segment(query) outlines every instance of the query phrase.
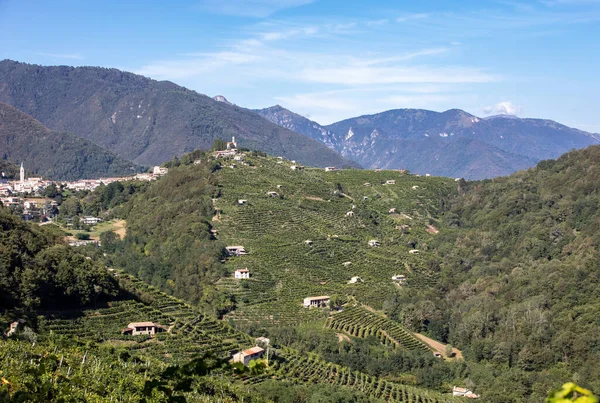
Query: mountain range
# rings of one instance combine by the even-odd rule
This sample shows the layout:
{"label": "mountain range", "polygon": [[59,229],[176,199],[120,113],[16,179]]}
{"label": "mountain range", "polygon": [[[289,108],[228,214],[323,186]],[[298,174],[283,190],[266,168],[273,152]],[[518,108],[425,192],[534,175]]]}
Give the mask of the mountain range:
{"label": "mountain range", "polygon": [[109,151],[102,148],[88,140],[82,138],[70,133],[53,131],[49,129],[32,117],[7,104],[0,102],[0,159],[5,163],[1,166],[7,177],[14,177],[14,166],[10,162],[17,163],[24,162],[28,173],[42,176],[46,178],[61,180],[71,180],[82,178],[117,176],[126,175],[136,171],[139,167]]}
{"label": "mountain range", "polygon": [[323,126],[278,105],[255,112],[272,122],[320,141],[330,148],[368,168],[407,169],[414,173],[480,179],[507,175],[519,170],[531,167],[541,160],[555,158],[572,149],[577,149],[600,143],[600,135],[573,129],[550,120],[534,119],[523,119],[513,116],[495,116],[482,119],[461,110],[454,109],[443,112],[415,109],[401,109],[353,118]]}
{"label": "mountain range", "polygon": [[0,64],[0,102],[5,102],[32,116],[52,130],[71,132],[139,165],[156,165],[198,148],[210,149],[215,138],[228,139],[234,136],[241,147],[256,149],[314,166],[333,165],[347,167],[359,167],[357,163],[346,159],[317,141],[269,122],[249,110],[216,100],[166,81],[161,82],[115,69],[92,67],[42,66],[3,60]]}

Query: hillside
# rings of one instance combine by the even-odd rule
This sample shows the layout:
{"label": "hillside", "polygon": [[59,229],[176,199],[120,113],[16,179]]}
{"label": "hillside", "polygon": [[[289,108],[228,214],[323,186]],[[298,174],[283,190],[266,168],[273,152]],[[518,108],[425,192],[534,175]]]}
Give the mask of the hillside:
{"label": "hillside", "polygon": [[72,134],[52,131],[30,116],[9,105],[0,102],[0,148],[3,154],[3,159],[16,163],[24,162],[28,172],[46,178],[60,180],[72,180],[82,178],[117,176],[129,175],[139,169],[139,167],[89,141],[76,136]]}
{"label": "hillside", "polygon": [[556,157],[572,149],[583,148],[600,142],[600,136],[575,129],[547,120],[498,116],[486,119],[482,119],[460,110],[450,110],[440,113],[426,110],[400,109],[349,119],[326,126],[322,126],[279,106],[256,111],[262,116],[275,123],[320,141],[345,156],[367,167],[407,169],[415,173],[478,179],[502,176],[533,166],[541,160]]}
{"label": "hillside", "polygon": [[[235,169],[199,154],[185,159],[147,194],[142,194],[125,204],[123,211],[132,224],[123,245],[136,253],[125,258],[124,267],[182,298],[193,300],[254,336],[266,336],[282,344],[317,352],[328,360],[389,379],[401,372],[418,385],[440,390],[469,381],[486,402],[541,401],[549,392],[576,374],[583,385],[597,389],[600,381],[592,367],[597,358],[598,324],[593,314],[598,306],[597,250],[600,246],[596,229],[597,223],[599,146],[566,154],[556,161],[542,161],[536,168],[492,181],[468,182],[389,171],[345,170],[331,173],[320,169],[291,170],[291,162],[249,152]],[[411,332],[417,332],[460,349],[465,359],[464,365],[436,361]],[[303,298],[320,295],[331,296],[332,308],[304,309]],[[248,255],[226,257],[219,245],[243,245]],[[234,280],[233,271],[247,267],[251,275],[249,280]],[[332,339],[351,337],[351,346],[340,350]],[[381,246],[369,247],[369,240],[378,240]],[[209,165],[191,164],[198,157]],[[403,280],[392,280],[392,276],[404,276]],[[179,215],[187,206],[189,215]],[[146,230],[142,222],[152,222]]]}
{"label": "hillside", "polygon": [[306,137],[268,122],[251,111],[213,99],[169,82],[159,82],[137,75],[113,69],[92,67],[40,66],[5,60],[0,62],[0,101],[12,105],[37,119],[53,130],[70,132],[89,140],[126,159],[142,165],[156,165],[198,148],[210,149],[214,139],[229,139],[234,135],[240,146],[253,149],[258,149],[314,166],[359,166],[319,143]]}
{"label": "hillside", "polygon": [[[7,329],[10,322],[19,319],[20,325],[12,336],[0,335],[0,369],[2,376],[0,395],[5,400],[58,402],[66,400],[107,401],[118,398],[130,402],[212,401],[227,396],[226,401],[273,402],[280,396],[297,394],[299,403],[314,401],[318,396],[327,396],[325,401],[389,402],[415,402],[429,403],[458,402],[450,396],[368,375],[325,360],[317,354],[297,351],[279,343],[271,343],[267,359],[245,368],[229,364],[231,353],[255,344],[253,338],[177,299],[163,293],[136,278],[106,266],[103,253],[93,248],[73,249],[61,244],[58,231],[23,223],[0,206],[0,250],[13,252],[3,254],[0,270],[0,328]],[[122,335],[122,328],[135,321],[151,321],[162,325],[166,330],[155,337]]]}
{"label": "hillside", "polygon": [[0,160],[0,173],[1,179],[13,179],[17,177],[18,177],[19,171],[19,167],[15,164],[4,160]]}

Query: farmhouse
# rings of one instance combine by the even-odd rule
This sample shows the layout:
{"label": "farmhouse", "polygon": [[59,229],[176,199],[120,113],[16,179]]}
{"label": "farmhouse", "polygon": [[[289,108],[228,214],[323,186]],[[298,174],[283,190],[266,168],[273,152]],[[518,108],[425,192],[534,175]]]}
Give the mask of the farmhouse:
{"label": "farmhouse", "polygon": [[411,187],[413,188],[411,189],[415,190],[419,188],[419,187],[420,186],[416,185]]}
{"label": "farmhouse", "polygon": [[354,212],[352,211],[347,212],[345,215],[347,216],[345,217],[350,217],[354,216]]}
{"label": "farmhouse", "polygon": [[480,396],[474,393],[470,390],[466,388],[462,388],[454,386],[453,389],[453,396],[464,397],[475,399],[479,398]]}
{"label": "farmhouse", "polygon": [[360,277],[356,276],[352,277],[348,283],[349,284],[362,283],[363,281]]}
{"label": "farmhouse", "polygon": [[264,353],[264,349],[257,346],[252,348],[244,350],[233,355],[233,362],[238,362],[243,364],[244,366],[248,366],[251,360],[259,359]]}
{"label": "farmhouse", "polygon": [[126,328],[122,330],[122,334],[127,335],[154,335],[160,332],[164,332],[166,329],[162,326],[153,322],[133,322],[128,324]]}
{"label": "farmhouse", "polygon": [[244,247],[242,246],[227,246],[226,249],[229,256],[237,256],[246,255],[248,254]]}
{"label": "farmhouse", "polygon": [[375,240],[369,240],[368,243],[369,246],[374,247],[379,247],[381,244],[380,245],[379,241]]}
{"label": "farmhouse", "polygon": [[411,250],[410,249],[409,254],[418,254],[419,252],[419,250],[415,249]]}
{"label": "farmhouse", "polygon": [[313,245],[313,241],[311,240],[306,240],[305,239],[304,244],[308,246],[312,246]]}
{"label": "farmhouse", "polygon": [[325,170],[327,172],[332,172],[337,170],[336,167],[326,167]]}
{"label": "farmhouse", "polygon": [[392,275],[392,280],[397,282],[400,284],[405,284],[407,279],[405,275],[394,275],[393,277]]}
{"label": "farmhouse", "polygon": [[367,187],[370,187],[372,185],[368,182],[365,182],[363,185]]}
{"label": "farmhouse", "polygon": [[242,268],[244,269],[239,269],[235,271],[234,275],[235,279],[246,279],[250,278],[250,273],[248,269],[246,268]]}
{"label": "farmhouse", "polygon": [[267,192],[267,195],[270,197],[277,197],[279,196],[277,192],[272,191],[268,191],[270,192]]}
{"label": "farmhouse", "polygon": [[394,180],[387,180],[385,183],[385,185],[395,185],[396,183],[396,181]]}
{"label": "farmhouse", "polygon": [[238,205],[244,205],[248,203],[249,202],[245,199],[238,199]]}
{"label": "farmhouse", "polygon": [[395,208],[391,208],[388,213],[391,214],[396,213],[397,209]]}
{"label": "farmhouse", "polygon": [[81,218],[81,222],[86,225],[95,225],[103,221],[103,219],[101,218],[90,216],[85,216]]}
{"label": "farmhouse", "polygon": [[315,297],[310,297],[304,298],[304,307],[314,307],[323,306],[329,303],[330,297],[328,296],[317,296]]}
{"label": "farmhouse", "polygon": [[341,264],[345,267],[346,267],[350,266],[352,263],[351,261],[348,261]]}
{"label": "farmhouse", "polygon": [[304,166],[296,165],[292,165],[290,168],[295,171],[296,170],[304,170]]}

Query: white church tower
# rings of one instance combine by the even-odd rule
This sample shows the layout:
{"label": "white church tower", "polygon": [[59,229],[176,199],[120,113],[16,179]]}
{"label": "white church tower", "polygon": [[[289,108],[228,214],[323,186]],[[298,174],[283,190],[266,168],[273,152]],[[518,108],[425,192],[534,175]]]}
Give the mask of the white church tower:
{"label": "white church tower", "polygon": [[20,181],[22,184],[25,180],[25,172],[23,164],[23,162],[21,163],[20,172]]}

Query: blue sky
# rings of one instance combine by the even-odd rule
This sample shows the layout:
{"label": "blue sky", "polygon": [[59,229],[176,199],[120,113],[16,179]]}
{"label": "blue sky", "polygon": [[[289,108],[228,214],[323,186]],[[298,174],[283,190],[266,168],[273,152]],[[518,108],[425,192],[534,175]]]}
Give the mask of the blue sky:
{"label": "blue sky", "polygon": [[160,80],[168,80],[211,96],[221,94],[240,106],[258,108],[279,104],[323,124],[351,117],[397,108],[422,108],[440,111],[459,107],[478,116],[501,113],[552,119],[584,130],[600,132],[600,67],[600,0],[539,0],[523,1],[503,0],[421,1],[248,0],[162,1],[0,0],[0,58],[47,65],[88,65],[120,68]]}

